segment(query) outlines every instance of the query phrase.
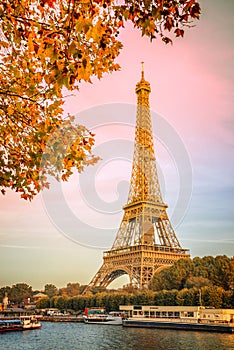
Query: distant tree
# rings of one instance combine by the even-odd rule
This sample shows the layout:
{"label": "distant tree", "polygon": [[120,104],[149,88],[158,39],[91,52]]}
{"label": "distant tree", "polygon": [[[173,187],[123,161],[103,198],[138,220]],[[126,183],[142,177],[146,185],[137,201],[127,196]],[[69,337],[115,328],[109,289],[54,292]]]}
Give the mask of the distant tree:
{"label": "distant tree", "polygon": [[6,292],[9,297],[11,291],[11,287],[10,286],[6,286],[1,288],[0,289],[0,303],[2,302],[3,298],[5,295]]}
{"label": "distant tree", "polygon": [[54,307],[60,309],[58,310],[62,310],[67,309],[67,305],[68,297],[66,296],[55,296],[53,297],[54,301]]}
{"label": "distant tree", "polygon": [[154,293],[152,291],[148,290],[149,291],[138,291],[134,296],[135,300],[135,304],[140,305],[146,305],[153,304],[154,300]]}
{"label": "distant tree", "polygon": [[191,259],[189,258],[184,258],[175,262],[173,266],[164,269],[154,275],[151,285],[152,290],[162,290],[179,289],[177,290],[183,289],[186,281],[192,274],[193,268],[193,264]]}
{"label": "distant tree", "polygon": [[100,292],[96,294],[93,297],[93,298],[95,301],[95,306],[98,307],[103,307],[104,303],[104,296],[106,296],[106,292]]}
{"label": "distant tree", "polygon": [[79,283],[68,283],[66,287],[62,288],[59,289],[59,294],[64,295],[71,296],[69,297],[75,296],[79,294],[80,294],[80,287],[81,287]]}
{"label": "distant tree", "polygon": [[26,299],[32,297],[33,294],[32,287],[25,283],[18,283],[15,285],[13,285],[9,294],[9,297],[10,301],[19,302],[21,302]]}
{"label": "distant tree", "polygon": [[114,311],[119,310],[119,306],[124,304],[125,297],[124,293],[118,292],[114,292],[116,293],[111,293],[106,295],[106,297],[103,301],[103,305],[106,307],[107,311]]}
{"label": "distant tree", "polygon": [[164,295],[164,301],[165,305],[177,305],[177,299],[178,291],[173,289],[172,290],[168,290]]}
{"label": "distant tree", "polygon": [[[174,306],[178,305],[185,306],[196,306],[202,304],[203,306],[219,308],[234,308],[234,293],[231,291],[225,291],[223,288],[215,286],[205,286],[200,289],[194,288],[186,288],[179,290],[166,290],[154,292],[152,291],[139,291],[136,293],[132,294],[120,291],[116,291],[112,293],[106,292],[102,292],[94,294],[90,293],[85,295],[81,295],[73,297],[60,296],[56,296],[38,301],[37,308],[55,307],[61,310],[67,309],[71,309],[79,313],[84,311],[85,307],[103,307],[108,311],[118,310],[120,305],[163,305]],[[201,293],[201,300],[200,297],[200,291]]]}
{"label": "distant tree", "polygon": [[225,292],[225,291],[223,288],[215,286],[211,287],[206,287],[202,288],[202,303],[203,305],[217,308],[221,308],[223,305],[223,296]]}
{"label": "distant tree", "polygon": [[234,300],[232,299],[233,297],[233,291],[229,290],[227,290],[223,292],[222,303],[222,307],[225,308],[234,308]]}
{"label": "distant tree", "polygon": [[95,294],[105,292],[107,291],[108,292],[105,287],[99,286],[95,286],[97,287],[93,287],[91,290],[92,293]]}
{"label": "distant tree", "polygon": [[215,285],[221,287],[226,290],[233,288],[234,274],[234,259],[226,256],[220,256],[214,257],[210,256],[206,256],[202,258],[197,257],[193,259],[185,258],[187,259],[181,259],[177,261],[170,267],[164,269],[154,275],[151,285],[151,289],[156,291],[176,289],[180,290],[184,288],[200,288],[204,286],[210,286]]}
{"label": "distant tree", "polygon": [[128,293],[135,293],[139,290],[138,289],[136,286],[129,284],[125,285],[124,285],[121,290]]}
{"label": "distant tree", "polygon": [[58,290],[56,286],[52,284],[46,284],[44,288],[44,291],[47,296],[48,294],[49,299],[50,298],[57,295],[58,294]]}
{"label": "distant tree", "polygon": [[158,305],[160,306],[167,305],[168,295],[168,291],[164,290],[163,290],[156,292],[154,296],[154,305]]}
{"label": "distant tree", "polygon": [[43,309],[50,308],[50,298],[41,298],[37,301],[36,306],[39,309]]}
{"label": "distant tree", "polygon": [[234,282],[234,258],[232,257],[231,259],[224,255],[222,256],[216,256],[215,259],[214,263],[215,269],[215,274],[213,277],[213,282],[214,284],[223,288],[226,290],[228,290]]}
{"label": "distant tree", "polygon": [[196,288],[191,288],[189,289],[185,288],[177,292],[176,303],[177,305],[190,306],[194,306],[199,305],[199,290]]}
{"label": "distant tree", "polygon": [[[207,276],[208,279],[212,281],[212,282],[216,280],[216,276],[217,272],[215,264],[215,258],[212,256],[205,256],[200,260],[200,264],[202,265],[202,277],[206,277]],[[206,276],[204,276],[205,273]]]}
{"label": "distant tree", "polygon": [[229,289],[233,290],[234,292],[234,255],[230,260],[230,264],[228,276],[228,283]]}
{"label": "distant tree", "polygon": [[67,309],[72,310],[76,309],[74,307],[73,301],[73,297],[69,297],[71,298],[68,298],[67,303]]}
{"label": "distant tree", "polygon": [[85,306],[85,302],[86,298],[83,296],[76,296],[78,297],[73,297],[72,299],[73,301],[72,305],[73,303],[73,309],[76,311],[84,311]]}
{"label": "distant tree", "polygon": [[184,287],[189,289],[190,288],[195,288],[199,289],[205,286],[211,286],[212,284],[212,282],[207,278],[194,276],[190,276],[186,281],[184,285]]}

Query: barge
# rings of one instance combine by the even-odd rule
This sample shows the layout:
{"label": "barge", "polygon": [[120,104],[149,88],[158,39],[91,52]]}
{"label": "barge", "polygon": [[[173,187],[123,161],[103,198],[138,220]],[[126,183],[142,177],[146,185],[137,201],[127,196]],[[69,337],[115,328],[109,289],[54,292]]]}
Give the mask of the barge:
{"label": "barge", "polygon": [[147,306],[135,305],[133,306],[120,306],[120,310],[124,315],[123,326],[128,327],[138,327],[157,328],[181,330],[206,331],[228,333],[234,333],[234,309],[223,309],[207,308],[200,306]]}

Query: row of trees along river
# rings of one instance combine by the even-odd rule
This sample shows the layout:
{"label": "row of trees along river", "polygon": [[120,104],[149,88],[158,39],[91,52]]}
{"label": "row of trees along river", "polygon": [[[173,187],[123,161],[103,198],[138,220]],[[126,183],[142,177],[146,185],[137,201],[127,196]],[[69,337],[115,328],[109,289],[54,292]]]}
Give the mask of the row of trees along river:
{"label": "row of trees along river", "polygon": [[[82,311],[86,307],[94,307],[105,306],[107,310],[117,310],[120,305],[128,304],[157,305],[198,305],[211,306],[217,308],[234,308],[234,257],[230,258],[226,256],[206,256],[202,258],[197,257],[193,259],[188,258],[177,261],[174,265],[155,274],[149,290],[139,290],[133,287],[127,286],[117,290],[107,289],[100,287],[94,288],[85,295],[82,295],[85,286],[78,283],[68,283],[66,287],[58,289],[54,284],[46,284],[43,292],[48,296],[42,298],[37,301],[37,308],[49,308],[54,307],[61,310],[70,309],[77,311]],[[11,287],[7,286],[0,289],[0,299],[7,292],[10,302],[21,303],[27,298],[31,298],[39,291],[33,291],[32,287],[24,283],[19,283]]]}

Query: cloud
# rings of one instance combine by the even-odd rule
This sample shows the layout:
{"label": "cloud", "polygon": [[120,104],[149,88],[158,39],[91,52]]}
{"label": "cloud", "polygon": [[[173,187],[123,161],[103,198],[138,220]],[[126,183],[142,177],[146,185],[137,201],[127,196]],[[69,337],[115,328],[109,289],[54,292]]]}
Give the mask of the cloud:
{"label": "cloud", "polygon": [[234,244],[234,239],[229,238],[227,239],[206,239],[208,240],[204,239],[189,239],[183,238],[183,241],[194,242],[207,243],[224,244]]}
{"label": "cloud", "polygon": [[16,245],[12,245],[0,244],[0,247],[3,248],[7,248],[22,249],[40,249],[43,247],[35,246],[28,246]]}

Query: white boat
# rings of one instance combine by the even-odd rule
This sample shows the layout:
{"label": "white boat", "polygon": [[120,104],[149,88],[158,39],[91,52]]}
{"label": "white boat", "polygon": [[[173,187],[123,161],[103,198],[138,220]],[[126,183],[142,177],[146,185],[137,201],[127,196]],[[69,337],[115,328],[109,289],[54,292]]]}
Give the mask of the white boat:
{"label": "white boat", "polygon": [[145,306],[137,305],[133,306],[128,305],[126,306],[120,306],[120,309],[124,315],[123,326],[134,327],[162,328],[182,330],[210,331],[215,332],[234,333],[234,309],[222,309],[208,308],[201,306]]}
{"label": "white boat", "polygon": [[87,324],[93,324],[112,325],[122,325],[122,315],[120,311],[115,312],[105,313],[105,310],[101,308],[89,308],[91,309],[86,308],[85,310],[85,314],[83,316],[84,322]]}
{"label": "white boat", "polygon": [[20,319],[22,321],[23,325],[23,330],[29,330],[36,329],[40,329],[42,326],[41,322],[39,321],[37,317],[33,316],[21,316]]}

